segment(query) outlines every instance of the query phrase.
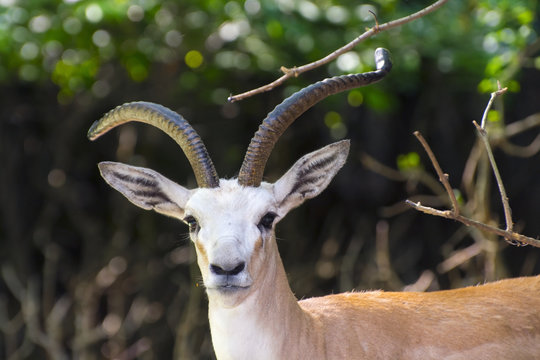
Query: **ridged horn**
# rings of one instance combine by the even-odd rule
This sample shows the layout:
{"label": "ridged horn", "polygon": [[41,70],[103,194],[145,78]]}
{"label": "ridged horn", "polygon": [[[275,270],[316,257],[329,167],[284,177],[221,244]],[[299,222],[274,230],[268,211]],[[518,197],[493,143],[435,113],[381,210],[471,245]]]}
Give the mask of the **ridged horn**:
{"label": "ridged horn", "polygon": [[309,86],[295,93],[286,99],[267,115],[252,139],[246,152],[242,166],[239,172],[238,181],[240,185],[257,187],[261,183],[266,163],[275,144],[284,131],[303,113],[314,105],[328,96],[354,88],[371,84],[381,80],[391,69],[392,65],[389,52],[385,49],[379,47],[375,52],[375,59],[377,70],[364,73],[339,76],[323,80]]}
{"label": "ridged horn", "polygon": [[200,137],[188,122],[181,116],[175,112],[161,105],[148,102],[132,102],[121,105],[110,111],[99,120],[95,121],[88,132],[88,139],[94,140],[115,127],[131,121],[141,122],[152,125],[160,129],[170,136],[180,145],[192,167],[199,187],[204,187],[211,188],[219,186],[219,178],[205,146]]}

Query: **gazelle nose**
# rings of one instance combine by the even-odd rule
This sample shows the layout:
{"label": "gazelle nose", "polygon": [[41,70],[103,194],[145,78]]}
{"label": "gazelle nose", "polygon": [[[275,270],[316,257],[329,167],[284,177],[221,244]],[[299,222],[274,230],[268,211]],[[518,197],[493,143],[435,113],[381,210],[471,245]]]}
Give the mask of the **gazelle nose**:
{"label": "gazelle nose", "polygon": [[210,265],[210,268],[211,272],[217,275],[226,275],[233,276],[238,274],[245,269],[245,262],[241,262],[236,265],[237,266],[231,267],[225,267],[225,268],[221,266],[213,264]]}

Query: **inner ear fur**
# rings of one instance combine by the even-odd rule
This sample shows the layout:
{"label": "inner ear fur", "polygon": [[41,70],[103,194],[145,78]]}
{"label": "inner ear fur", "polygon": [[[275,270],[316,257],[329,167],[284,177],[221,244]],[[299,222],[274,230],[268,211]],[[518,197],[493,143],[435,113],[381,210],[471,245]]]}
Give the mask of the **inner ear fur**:
{"label": "inner ear fur", "polygon": [[130,201],[137,206],[147,210],[153,210],[159,213],[181,219],[183,218],[185,205],[189,199],[191,191],[172,181],[155,171],[147,168],[133,166],[115,162],[102,162],[98,164],[102,176],[109,185],[124,195]]}
{"label": "inner ear fur", "polygon": [[313,198],[321,193],[328,185],[333,178],[344,164],[348,155],[350,147],[350,140],[343,140],[324,147],[308,154],[299,159],[273,186],[273,190],[276,201],[281,216],[283,216],[292,209],[300,205],[307,199]]}

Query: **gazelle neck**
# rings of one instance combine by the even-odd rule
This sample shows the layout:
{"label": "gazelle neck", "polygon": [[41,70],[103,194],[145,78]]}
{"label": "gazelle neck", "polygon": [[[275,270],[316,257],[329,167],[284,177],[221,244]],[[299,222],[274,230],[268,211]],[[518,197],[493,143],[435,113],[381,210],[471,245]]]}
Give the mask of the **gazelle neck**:
{"label": "gazelle neck", "polygon": [[255,279],[254,284],[245,298],[237,305],[229,307],[225,306],[218,293],[209,292],[209,317],[214,349],[218,359],[253,359],[256,353],[257,358],[266,359],[281,359],[288,349],[287,338],[292,334],[298,334],[302,332],[302,328],[306,328],[309,320],[299,306],[289,286],[282,262],[274,239],[272,239],[272,255],[267,258],[267,271],[262,272],[259,279]]}

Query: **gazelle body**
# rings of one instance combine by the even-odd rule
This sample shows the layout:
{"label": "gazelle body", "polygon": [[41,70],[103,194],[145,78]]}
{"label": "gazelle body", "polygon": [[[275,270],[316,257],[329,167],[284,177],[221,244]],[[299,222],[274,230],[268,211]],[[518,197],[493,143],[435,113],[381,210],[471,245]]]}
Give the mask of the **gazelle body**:
{"label": "gazelle body", "polygon": [[[202,143],[192,128],[178,115],[156,104],[142,103],[127,104],[108,114],[91,128],[89,136],[94,139],[116,125],[133,120],[151,123],[167,131],[182,146],[195,171],[200,188],[189,190],[152,170],[118,163],[105,162],[98,165],[105,180],[137,206],[180,219],[188,224],[209,301],[209,317],[214,349],[218,359],[506,359],[536,359],[540,357],[540,277],[520,278],[456,290],[424,293],[355,292],[297,301],[289,286],[274,236],[275,226],[289,211],[323,191],[345,162],[349,149],[348,140],[334,143],[301,158],[275,183],[262,182],[262,171],[270,150],[279,136],[292,121],[307,108],[327,95],[323,94],[313,101],[309,91],[286,101],[269,115],[252,141],[238,178],[229,180],[219,179]],[[379,72],[368,73],[359,85],[379,80],[390,69],[384,55],[378,62]],[[270,128],[277,117],[278,130]],[[316,92],[321,90],[314,84],[312,89]],[[307,105],[299,109],[298,103]]]}

